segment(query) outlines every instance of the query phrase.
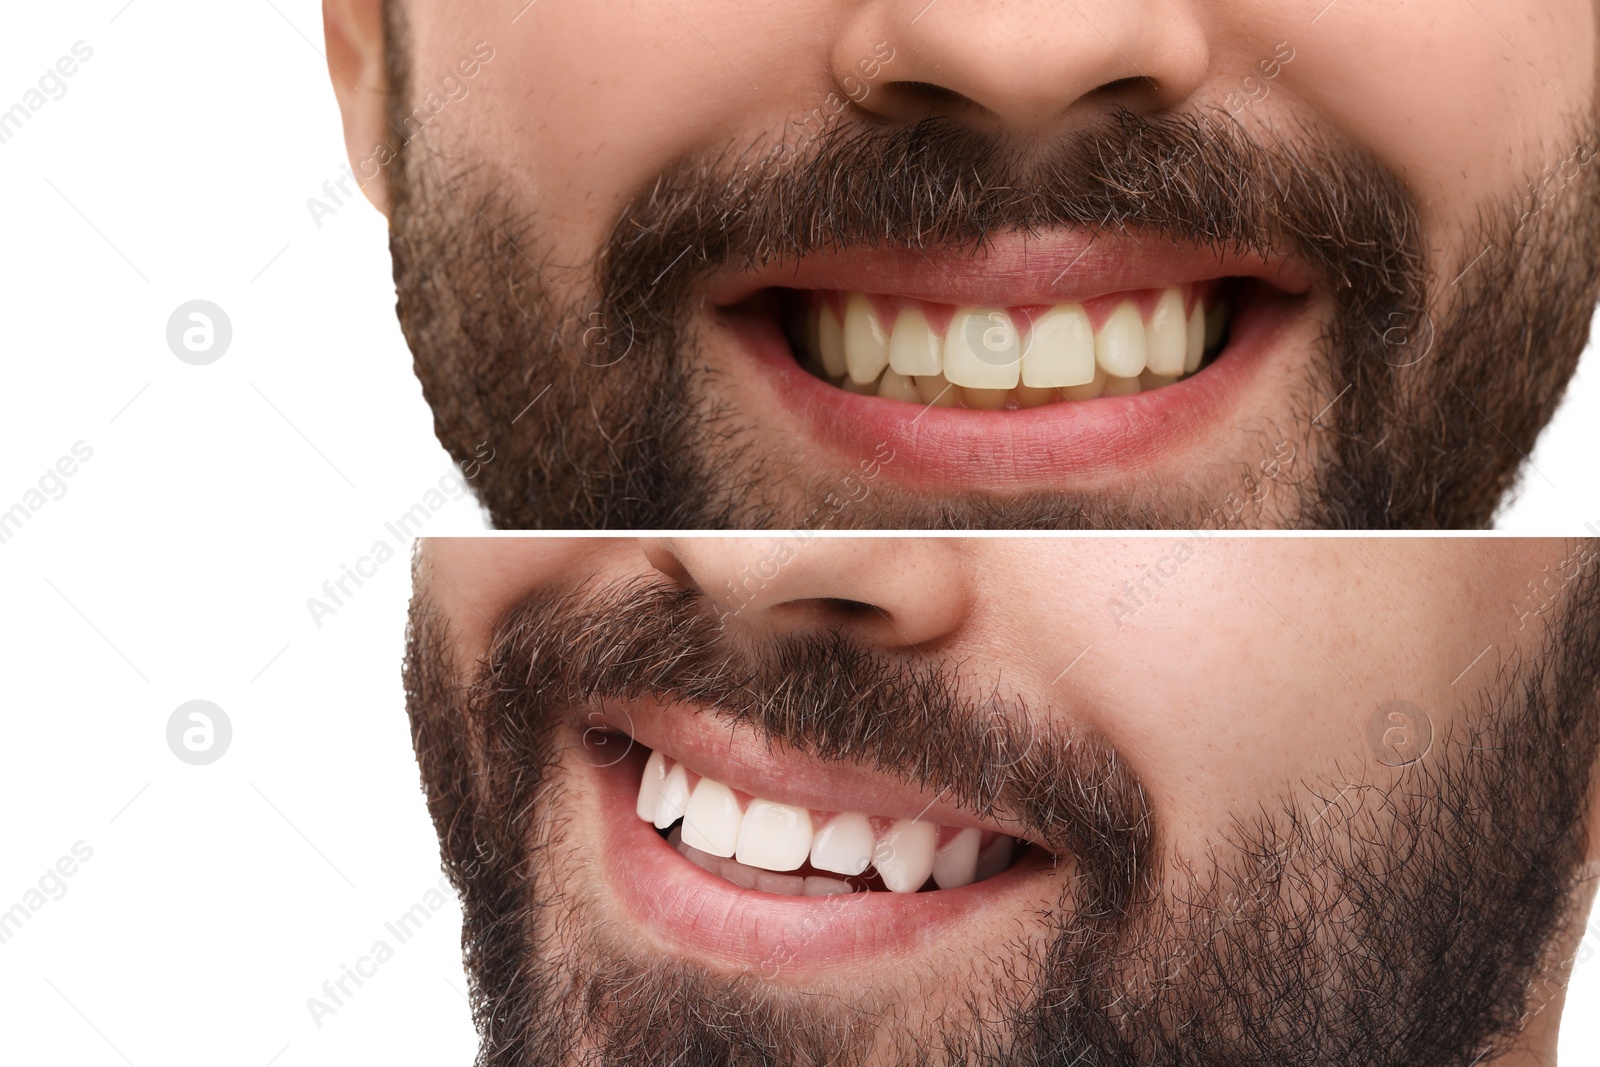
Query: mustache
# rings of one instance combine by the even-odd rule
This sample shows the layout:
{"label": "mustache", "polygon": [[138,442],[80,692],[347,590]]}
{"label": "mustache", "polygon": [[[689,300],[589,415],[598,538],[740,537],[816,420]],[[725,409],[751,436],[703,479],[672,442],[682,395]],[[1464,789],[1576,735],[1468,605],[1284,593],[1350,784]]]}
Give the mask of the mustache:
{"label": "mustache", "polygon": [[1056,725],[1056,716],[1033,713],[1022,698],[1002,696],[997,686],[978,692],[945,661],[891,656],[867,647],[842,631],[767,637],[732,633],[703,593],[641,580],[626,580],[582,593],[539,591],[502,617],[472,688],[471,702],[487,745],[548,749],[557,724],[605,701],[661,700],[691,704],[732,729],[747,729],[823,761],[851,761],[945,796],[986,816],[1008,817],[1020,824],[1021,836],[1074,859],[1107,915],[1121,914],[1153,871],[1154,829],[1143,786],[1110,744],[1086,730]]}
{"label": "mustache", "polygon": [[1096,234],[1137,232],[1220,252],[1299,255],[1325,274],[1350,315],[1420,314],[1424,298],[1421,218],[1402,182],[1365,150],[1302,125],[1287,139],[1257,139],[1235,119],[1219,113],[1146,117],[1118,107],[1098,123],[1044,146],[1022,148],[1002,136],[938,116],[895,127],[840,122],[791,150],[756,153],[754,148],[683,160],[655,177],[623,210],[596,267],[610,320],[643,331],[669,328],[693,281],[715,268],[751,267],[854,246],[978,251],[995,232],[1077,226]]}

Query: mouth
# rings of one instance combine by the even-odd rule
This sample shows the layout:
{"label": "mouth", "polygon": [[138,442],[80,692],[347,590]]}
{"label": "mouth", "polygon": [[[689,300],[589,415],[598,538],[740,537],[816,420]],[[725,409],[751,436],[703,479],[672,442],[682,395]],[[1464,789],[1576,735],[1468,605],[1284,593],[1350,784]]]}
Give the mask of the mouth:
{"label": "mouth", "polygon": [[[981,256],[936,257],[895,249],[845,250],[708,282],[704,297],[716,310],[715,321],[761,370],[752,383],[768,424],[785,417],[842,458],[893,455],[889,477],[949,490],[1062,489],[1064,476],[1120,475],[1183,462],[1182,452],[1202,438],[1241,432],[1243,424],[1287,402],[1265,392],[1291,375],[1293,332],[1307,323],[1315,277],[1307,264],[1289,257],[1257,258],[1188,250],[1155,240],[1102,240],[1072,232],[1047,238],[997,237]],[[1301,331],[1309,345],[1318,336],[1315,328]]]}
{"label": "mouth", "polygon": [[873,771],[818,762],[750,738],[706,732],[704,717],[680,712],[672,718],[639,708],[608,719],[598,746],[594,725],[584,734],[586,750],[628,753],[597,770],[608,835],[604,864],[621,903],[663,948],[728,968],[774,976],[776,960],[801,973],[858,962],[864,952],[910,952],[936,932],[977,931],[1024,906],[1036,911],[1059,903],[1057,856],[1009,832],[998,820],[963,810]]}

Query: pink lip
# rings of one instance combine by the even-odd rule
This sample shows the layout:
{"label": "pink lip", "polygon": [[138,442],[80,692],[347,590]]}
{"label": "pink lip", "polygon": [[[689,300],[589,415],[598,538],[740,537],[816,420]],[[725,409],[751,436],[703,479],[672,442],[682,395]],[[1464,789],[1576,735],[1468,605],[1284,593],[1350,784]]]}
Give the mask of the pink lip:
{"label": "pink lip", "polygon": [[[935,938],[948,944],[963,925],[1020,899],[1030,886],[1040,890],[1051,858],[1037,850],[1024,854],[1012,868],[990,879],[954,890],[914,894],[876,892],[834,897],[787,897],[742,889],[690,863],[634,812],[644,754],[642,748],[614,765],[596,770],[603,828],[602,866],[610,886],[641,927],[687,958],[772,980],[784,975],[802,977],[837,967],[859,967],[864,960],[881,953],[904,953]],[[1052,906],[1056,898],[1040,896],[1034,908]]]}

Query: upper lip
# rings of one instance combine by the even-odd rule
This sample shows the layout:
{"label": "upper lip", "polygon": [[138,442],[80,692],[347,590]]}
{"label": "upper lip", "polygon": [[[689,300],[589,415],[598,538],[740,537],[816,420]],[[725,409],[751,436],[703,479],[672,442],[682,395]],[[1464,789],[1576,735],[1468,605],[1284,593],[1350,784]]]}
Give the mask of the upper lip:
{"label": "upper lip", "polygon": [[748,270],[725,269],[713,274],[704,285],[705,298],[718,308],[736,305],[764,289],[776,287],[860,291],[954,305],[1007,306],[1066,303],[1126,290],[1156,288],[1226,277],[1254,277],[1293,296],[1309,292],[1317,275],[1305,260],[1285,254],[1269,256],[1180,246],[1163,237],[1095,234],[1079,230],[1060,230],[1034,236],[1015,232],[994,235],[972,252],[941,250],[922,252],[899,248],[855,248],[809,255]]}
{"label": "upper lip", "polygon": [[1019,837],[1018,824],[1002,811],[984,815],[935,793],[858,763],[823,761],[745,727],[736,729],[716,719],[708,709],[649,701],[607,703],[586,722],[589,728],[608,728],[625,734],[644,747],[684,764],[688,769],[755,797],[820,811],[849,811],[878,816],[912,819],[956,828],[975,827]]}

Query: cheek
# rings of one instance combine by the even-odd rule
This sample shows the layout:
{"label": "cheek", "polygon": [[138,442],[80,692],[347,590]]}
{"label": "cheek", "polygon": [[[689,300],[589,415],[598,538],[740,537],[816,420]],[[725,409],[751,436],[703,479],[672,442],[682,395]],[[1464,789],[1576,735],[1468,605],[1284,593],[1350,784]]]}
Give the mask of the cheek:
{"label": "cheek", "polygon": [[1428,225],[1465,225],[1474,220],[1479,206],[1512,196],[1528,177],[1571,152],[1574,120],[1593,111],[1595,49],[1594,11],[1589,4],[1528,5],[1520,0],[1482,0],[1465,8],[1433,2],[1340,0],[1323,10],[1324,0],[1293,5],[1294,18],[1277,15],[1281,35],[1296,48],[1295,60],[1277,78],[1293,109],[1305,109],[1378,157],[1419,196]]}

